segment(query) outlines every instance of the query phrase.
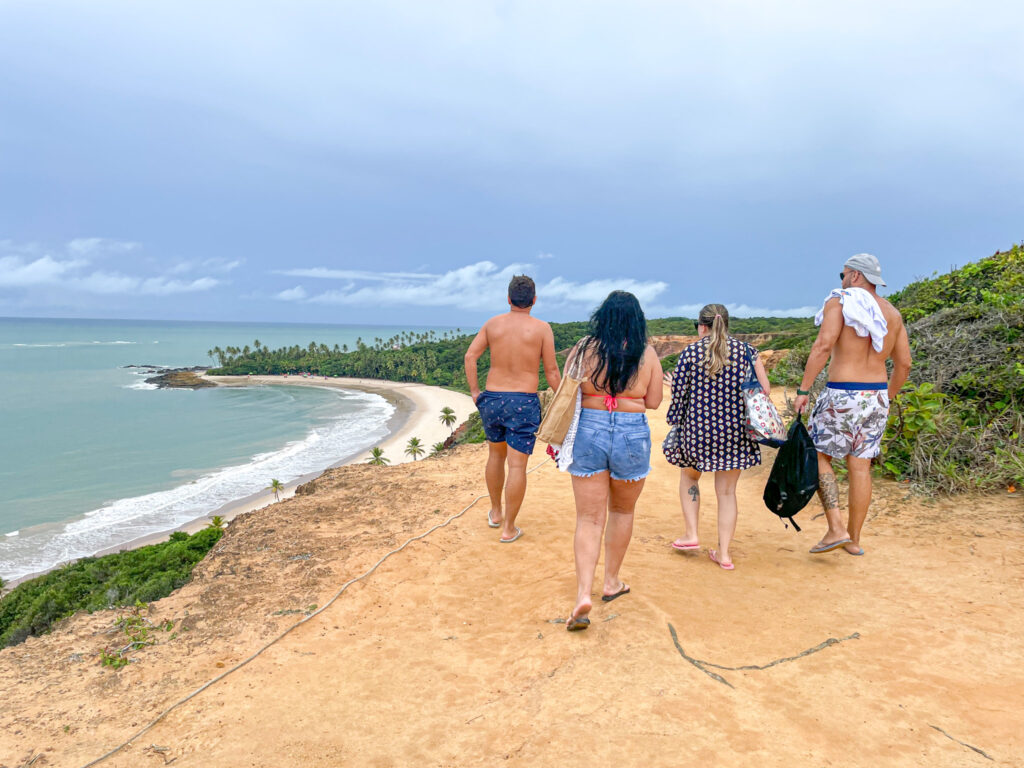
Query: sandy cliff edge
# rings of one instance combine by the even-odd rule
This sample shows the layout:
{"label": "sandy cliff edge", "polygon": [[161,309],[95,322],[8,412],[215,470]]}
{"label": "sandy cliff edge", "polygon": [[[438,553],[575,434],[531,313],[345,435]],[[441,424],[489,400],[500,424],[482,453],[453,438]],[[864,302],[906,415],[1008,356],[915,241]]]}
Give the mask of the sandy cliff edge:
{"label": "sandy cliff edge", "polygon": [[[667,545],[679,532],[678,473],[655,452],[654,467],[638,506],[634,537],[621,574],[634,591],[610,604],[596,603],[590,630],[573,636],[562,625],[575,593],[571,546],[574,517],[570,482],[537,452],[520,523],[526,535],[514,545],[502,545],[485,523],[485,501],[388,559],[326,609],[238,671],[173,711],[150,732],[102,765],[253,766],[356,765],[475,765],[654,764],[906,766],[1020,765],[1024,747],[1017,714],[1024,709],[1024,659],[1018,640],[1024,625],[1024,510],[1018,497],[972,497],[934,504],[908,498],[901,487],[881,482],[865,533],[866,556],[807,554],[822,531],[813,506],[799,515],[803,533],[784,528],[759,502],[770,461],[742,476],[734,572],[722,572],[702,554],[675,554]],[[238,517],[189,585],[152,606],[151,619],[176,623],[120,671],[98,665],[99,649],[118,641],[115,610],[74,618],[53,633],[0,653],[0,763],[12,768],[41,753],[44,766],[81,766],[123,741],[171,704],[256,651],[390,551],[457,513],[483,492],[484,446],[461,446],[444,457],[391,467],[348,466],[328,471],[304,494]],[[715,507],[712,478],[703,478],[702,541],[712,545]],[[663,408],[651,418],[656,446],[666,431]]]}

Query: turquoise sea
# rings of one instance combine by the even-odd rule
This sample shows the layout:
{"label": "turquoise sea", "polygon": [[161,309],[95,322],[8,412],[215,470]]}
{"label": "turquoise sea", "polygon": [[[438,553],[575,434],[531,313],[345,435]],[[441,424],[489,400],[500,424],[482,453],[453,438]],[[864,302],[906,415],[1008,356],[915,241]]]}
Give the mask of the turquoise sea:
{"label": "turquoise sea", "polygon": [[393,406],[377,394],[295,386],[157,391],[128,365],[190,366],[211,364],[205,352],[216,346],[243,346],[257,340],[271,348],[311,342],[354,346],[356,339],[386,338],[404,330],[432,330],[406,327],[0,318],[0,578],[11,579],[186,523],[232,501],[263,490],[273,477],[285,483],[330,466],[384,439]]}

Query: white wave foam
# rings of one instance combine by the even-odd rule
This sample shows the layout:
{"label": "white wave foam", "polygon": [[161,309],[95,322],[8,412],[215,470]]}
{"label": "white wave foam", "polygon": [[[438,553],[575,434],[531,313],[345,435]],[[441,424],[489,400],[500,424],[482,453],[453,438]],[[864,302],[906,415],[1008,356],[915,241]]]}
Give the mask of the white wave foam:
{"label": "white wave foam", "polygon": [[138,381],[131,384],[126,385],[122,388],[134,390],[154,390],[158,389],[158,385],[149,383],[145,381]]}
{"label": "white wave foam", "polygon": [[29,348],[59,348],[71,346],[92,346],[97,345],[101,346],[112,345],[134,345],[138,343],[134,341],[116,340],[112,341],[76,341],[60,342],[38,343],[13,343],[12,347]]}
{"label": "white wave foam", "polygon": [[380,396],[368,393],[331,390],[356,410],[344,413],[325,425],[314,428],[303,440],[295,441],[276,451],[256,455],[246,464],[220,469],[169,490],[116,501],[85,513],[83,517],[61,526],[48,526],[37,531],[29,531],[0,545],[0,575],[8,579],[47,569],[61,562],[89,555],[150,534],[172,529],[203,516],[228,503],[265,490],[273,477],[286,484],[306,474],[320,471],[347,456],[355,454],[375,444],[388,434],[386,425],[395,408]]}
{"label": "white wave foam", "polygon": [[9,532],[5,534],[5,537],[15,537],[19,536],[20,532],[19,530],[14,530],[16,531]]}

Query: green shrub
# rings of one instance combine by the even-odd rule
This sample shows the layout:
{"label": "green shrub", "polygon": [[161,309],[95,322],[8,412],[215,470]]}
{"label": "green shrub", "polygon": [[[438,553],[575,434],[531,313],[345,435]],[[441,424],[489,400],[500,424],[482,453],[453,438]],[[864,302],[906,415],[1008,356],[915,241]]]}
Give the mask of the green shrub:
{"label": "green shrub", "polygon": [[988,490],[1020,484],[1024,478],[1024,363],[1024,248],[1017,246],[942,276],[916,282],[890,297],[905,317],[914,362],[908,386],[893,404],[886,433],[883,466],[894,477],[910,480],[922,488],[947,491]]}
{"label": "green shrub", "polygon": [[1020,305],[1024,300],[1024,245],[1014,245],[1011,249],[980,260],[945,274],[916,282],[893,294],[889,300],[900,309],[906,322],[911,323],[945,308],[968,304],[973,304],[993,308],[1006,308]]}
{"label": "green shrub", "polygon": [[456,437],[456,444],[471,444],[482,443],[486,441],[486,437],[479,412],[475,411],[470,414],[465,423],[465,430]]}
{"label": "green shrub", "polygon": [[189,581],[193,568],[224,534],[223,529],[207,528],[192,535],[177,531],[165,542],[101,557],[83,558],[20,584],[0,599],[0,648],[22,642],[25,638],[46,633],[59,621],[79,611],[92,611],[160,599]]}

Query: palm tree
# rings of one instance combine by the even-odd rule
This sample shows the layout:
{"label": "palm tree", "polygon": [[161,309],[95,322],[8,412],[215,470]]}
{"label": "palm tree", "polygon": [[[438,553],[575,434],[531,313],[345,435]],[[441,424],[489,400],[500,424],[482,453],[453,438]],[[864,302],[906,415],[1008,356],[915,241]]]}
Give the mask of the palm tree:
{"label": "palm tree", "polygon": [[383,466],[390,463],[390,459],[384,456],[383,449],[378,446],[371,449],[370,454],[371,457],[367,464],[377,466]]}
{"label": "palm tree", "polygon": [[445,449],[445,444],[443,441],[433,444],[432,449],[431,456],[436,456],[442,453]]}
{"label": "palm tree", "polygon": [[273,491],[276,499],[278,502],[280,499],[280,494],[284,489],[284,485],[280,481],[276,479],[272,479],[269,488]]}
{"label": "palm tree", "polygon": [[453,409],[447,406],[446,406],[441,409],[440,421],[447,427],[448,427],[454,431],[453,425],[457,421],[457,417]]}
{"label": "palm tree", "polygon": [[208,527],[212,528],[223,529],[225,525],[225,522],[222,516],[217,515],[210,517],[210,523]]}
{"label": "palm tree", "polygon": [[415,461],[426,451],[418,437],[411,437],[408,442],[404,454],[412,456],[413,460]]}

